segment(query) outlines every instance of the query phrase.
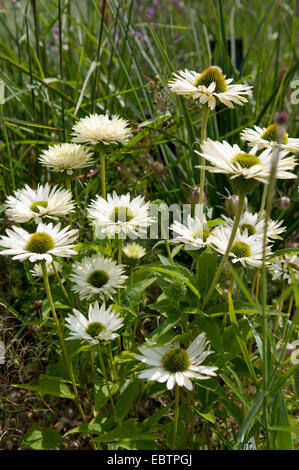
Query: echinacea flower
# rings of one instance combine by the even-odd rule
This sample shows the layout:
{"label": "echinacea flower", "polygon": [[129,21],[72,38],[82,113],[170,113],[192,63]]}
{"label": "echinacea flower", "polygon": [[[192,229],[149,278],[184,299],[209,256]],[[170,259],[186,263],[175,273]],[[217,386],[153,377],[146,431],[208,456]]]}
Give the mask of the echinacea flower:
{"label": "echinacea flower", "polygon": [[123,288],[127,277],[124,273],[124,268],[113,260],[100,255],[95,255],[93,256],[84,258],[81,262],[76,262],[73,266],[73,272],[70,277],[70,279],[74,284],[73,289],[81,298],[90,299],[95,296],[106,296],[110,297],[115,293],[117,288]]}
{"label": "echinacea flower", "polygon": [[244,129],[241,133],[241,139],[246,142],[252,147],[257,146],[258,149],[271,148],[277,147],[279,145],[282,150],[286,150],[292,152],[299,152],[299,138],[290,138],[285,131],[281,142],[279,142],[278,124],[274,123],[266,128],[262,128],[258,126],[253,126],[253,129],[248,128]]}
{"label": "echinacea flower", "polygon": [[60,188],[56,185],[52,187],[47,183],[44,185],[38,185],[37,189],[33,189],[26,185],[25,188],[15,191],[14,196],[9,196],[6,201],[6,215],[15,222],[20,223],[24,223],[33,220],[39,222],[46,217],[55,219],[59,216],[65,216],[74,210],[74,204],[72,200],[72,195],[70,191]]}
{"label": "echinacea flower", "polygon": [[111,234],[117,234],[121,237],[128,235],[140,236],[146,233],[146,229],[150,225],[152,221],[149,215],[149,203],[145,203],[143,198],[139,196],[136,197],[131,200],[129,192],[128,194],[119,196],[114,191],[112,197],[109,193],[107,196],[107,200],[99,196],[94,200],[91,203],[87,210],[88,211],[88,215],[92,220],[93,225],[100,229],[102,233]]}
{"label": "echinacea flower", "polygon": [[207,350],[206,349],[208,343],[205,339],[205,333],[200,333],[194,340],[186,350],[176,345],[159,346],[149,342],[146,346],[142,346],[137,349],[142,354],[138,354],[134,357],[149,367],[141,371],[138,376],[142,379],[147,379],[151,381],[155,381],[166,384],[167,389],[173,389],[174,385],[183,386],[191,391],[193,387],[191,379],[195,379],[199,380],[208,379],[212,376],[216,376],[215,372],[218,367],[200,365],[213,351]]}
{"label": "echinacea flower", "polygon": [[186,69],[173,74],[173,78],[168,84],[171,91],[179,95],[192,98],[199,101],[199,103],[203,105],[207,104],[210,109],[214,110],[217,104],[221,103],[230,108],[234,107],[233,103],[240,105],[242,105],[248,101],[243,95],[250,95],[252,92],[252,87],[240,84],[231,85],[232,79],[227,79],[220,68],[216,66],[211,66],[200,72],[200,73]]}
{"label": "echinacea flower", "polygon": [[73,126],[72,141],[78,143],[83,143],[91,145],[103,144],[107,145],[120,143],[125,145],[131,136],[131,130],[128,121],[116,115],[109,116],[108,114],[92,114],[80,119],[78,123]]}
{"label": "echinacea flower", "polygon": [[[53,262],[54,264],[57,272],[59,272],[61,270],[62,266],[60,263],[56,261],[52,261],[52,262],[46,262],[46,268],[48,276],[51,276],[55,274],[52,264]],[[43,277],[43,275],[41,263],[36,263],[33,268],[31,271],[30,269],[30,271],[34,277]]]}
{"label": "echinacea flower", "polygon": [[123,252],[126,256],[128,258],[134,260],[138,260],[145,256],[146,252],[145,248],[140,245],[140,244],[133,242],[131,243],[127,243],[123,248]]}
{"label": "echinacea flower", "polygon": [[42,152],[39,158],[40,163],[54,171],[63,172],[64,170],[68,174],[72,174],[75,169],[88,167],[95,163],[92,158],[93,154],[90,150],[81,145],[69,143],[62,143],[50,147]]}
{"label": "echinacea flower", "polygon": [[31,234],[22,228],[15,226],[6,230],[7,236],[1,236],[0,241],[0,247],[6,248],[0,252],[1,255],[12,255],[14,259],[22,261],[28,259],[32,262],[44,260],[51,262],[54,256],[63,257],[69,257],[78,253],[72,248],[76,247],[73,243],[76,239],[78,235],[78,230],[74,229],[70,230],[69,226],[62,229],[60,223],[53,225],[53,223],[46,224],[39,223],[35,232]]}
{"label": "echinacea flower", "polygon": [[295,280],[299,281],[299,257],[296,255],[291,256],[286,254],[279,256],[275,257],[269,266],[269,270],[272,276],[272,280],[284,280],[288,282],[288,284],[292,284],[292,278],[290,274],[289,267],[292,268]]}
{"label": "echinacea flower", "polygon": [[103,303],[100,308],[98,302],[95,302],[94,305],[89,305],[88,319],[79,311],[73,308],[73,316],[71,313],[66,319],[67,324],[66,326],[71,332],[71,336],[67,338],[68,340],[77,339],[85,340],[91,344],[97,344],[101,341],[112,340],[119,336],[119,334],[114,332],[118,330],[123,326],[123,319],[111,308],[111,305],[107,309]]}
{"label": "echinacea flower", "polygon": [[203,215],[202,221],[198,216],[192,217],[188,214],[186,225],[176,221],[170,227],[175,235],[174,242],[186,244],[186,248],[193,249],[199,249],[205,246],[209,243],[209,239],[211,232],[209,229],[205,215]]}
{"label": "echinacea flower", "polygon": [[[246,227],[242,234],[238,229],[228,257],[230,257],[233,264],[239,262],[244,266],[249,265],[256,267],[261,266],[263,262],[263,239],[258,239],[253,235],[248,236],[248,230]],[[210,245],[217,251],[222,254],[225,254],[231,235],[232,227],[222,225],[215,228],[210,238]],[[270,247],[266,246],[266,256],[267,258],[271,255]]]}
{"label": "echinacea flower", "polygon": [[[239,224],[239,229],[242,234],[246,228],[249,236],[254,235],[258,239],[263,239],[264,233],[265,219],[259,220],[259,214],[257,213],[253,214],[246,210],[242,215]],[[267,239],[282,239],[279,235],[285,231],[287,227],[282,227],[283,220],[279,221],[269,220],[267,222]],[[234,219],[229,218],[223,215],[222,216],[226,223],[232,226],[234,222]]]}
{"label": "echinacea flower", "polygon": [[[258,181],[267,184],[270,176],[272,165],[273,153],[272,148],[265,149],[260,155],[256,155],[257,148],[252,148],[249,153],[244,153],[236,143],[232,147],[227,141],[217,142],[207,138],[201,147],[201,152],[194,151],[209,161],[213,166],[205,167],[208,171],[216,173],[222,173],[227,175],[235,193],[242,191],[250,193],[255,187]],[[278,158],[276,173],[276,179],[289,179],[296,178],[296,174],[289,172],[295,168],[296,162],[295,156],[286,156],[289,151],[280,151]]]}

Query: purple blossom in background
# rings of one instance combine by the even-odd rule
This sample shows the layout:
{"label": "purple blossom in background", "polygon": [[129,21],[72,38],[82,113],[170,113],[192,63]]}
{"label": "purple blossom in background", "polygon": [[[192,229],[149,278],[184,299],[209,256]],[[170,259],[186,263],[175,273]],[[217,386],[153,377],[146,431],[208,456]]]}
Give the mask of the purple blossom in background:
{"label": "purple blossom in background", "polygon": [[146,13],[148,17],[153,17],[155,14],[155,10],[154,6],[150,6],[152,7],[147,8]]}
{"label": "purple blossom in background", "polygon": [[52,32],[58,42],[59,38],[60,28],[57,26],[55,26],[52,28]]}

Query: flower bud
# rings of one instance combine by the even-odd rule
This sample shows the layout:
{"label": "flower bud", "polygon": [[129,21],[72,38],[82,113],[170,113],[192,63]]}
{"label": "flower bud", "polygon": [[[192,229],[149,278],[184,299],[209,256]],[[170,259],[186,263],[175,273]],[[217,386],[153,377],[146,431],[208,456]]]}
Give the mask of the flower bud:
{"label": "flower bud", "polygon": [[176,282],[171,283],[168,287],[164,288],[164,292],[167,297],[173,302],[176,303],[183,299],[186,293],[186,285],[179,281],[174,281]]}
{"label": "flower bud", "polygon": [[282,210],[287,210],[290,205],[290,200],[287,196],[283,196],[281,197],[280,197],[277,203],[278,207]]}
{"label": "flower bud", "polygon": [[165,173],[165,169],[164,165],[160,162],[158,161],[154,161],[153,164],[153,169],[157,175],[161,176]]}
{"label": "flower bud", "polygon": [[[195,187],[191,189],[189,193],[188,198],[189,203],[194,204],[198,204],[200,201],[200,189],[199,187]],[[206,205],[208,205],[208,200],[207,196],[205,192],[203,192],[203,203]]]}
{"label": "flower bud", "polygon": [[225,202],[224,204],[227,215],[231,217],[235,216],[239,200],[239,197],[236,195],[230,195],[232,196],[228,196],[225,200]]}
{"label": "flower bud", "polygon": [[281,111],[281,112],[276,113],[274,117],[274,122],[275,122],[280,125],[284,125],[285,124],[289,121],[289,117],[287,113],[285,111]]}

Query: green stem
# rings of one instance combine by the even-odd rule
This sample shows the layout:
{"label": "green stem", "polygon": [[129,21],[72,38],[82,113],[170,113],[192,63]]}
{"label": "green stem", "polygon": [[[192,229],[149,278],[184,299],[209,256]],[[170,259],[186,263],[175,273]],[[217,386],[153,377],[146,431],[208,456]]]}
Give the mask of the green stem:
{"label": "green stem", "polygon": [[[71,176],[69,174],[65,173],[65,184],[68,191],[72,194],[71,181]],[[69,215],[69,224],[72,228],[72,212],[70,212]]]}
{"label": "green stem", "polygon": [[276,185],[276,173],[280,150],[280,145],[283,128],[278,125],[278,143],[279,143],[273,156],[272,164],[269,179],[269,184],[265,185],[267,189],[266,208],[264,229],[263,238],[263,262],[261,270],[261,302],[262,324],[263,359],[262,364],[262,376],[263,380],[262,384],[262,388],[264,392],[263,409],[263,421],[264,425],[267,449],[271,451],[271,444],[269,427],[270,423],[270,406],[269,399],[270,381],[272,366],[271,346],[269,336],[269,314],[267,310],[267,286],[266,263],[267,231],[268,226],[267,222],[270,218],[271,214],[272,206]]}
{"label": "green stem", "polygon": [[287,285],[287,281],[285,281],[283,288],[283,290],[281,296],[281,300],[279,305],[278,308],[276,320],[273,329],[273,333],[275,336],[278,328],[280,316],[283,306],[283,304],[284,300],[283,295],[286,289]]}
{"label": "green stem", "polygon": [[213,292],[215,288],[221,273],[224,267],[230,253],[239,224],[243,209],[245,197],[245,193],[240,193],[239,198],[236,214],[234,221],[230,238],[225,252],[221,262],[216,272],[213,280],[209,290],[205,299],[204,300],[202,307],[204,309]]}
{"label": "green stem", "polygon": [[184,450],[187,448],[187,444],[189,432],[189,427],[191,411],[191,399],[192,399],[190,390],[187,393],[187,406],[186,413],[185,426],[183,443],[181,448]]}
{"label": "green stem", "polygon": [[110,357],[111,366],[115,380],[116,381],[118,381],[118,376],[116,367],[114,363],[114,360],[112,352],[111,344],[109,341],[108,345],[109,359]]}
{"label": "green stem", "polygon": [[284,328],[281,339],[281,343],[283,343],[287,330],[288,324],[288,322],[290,315],[293,303],[293,299],[292,295],[289,302],[288,311],[285,320]]}
{"label": "green stem", "polygon": [[261,221],[263,217],[265,205],[267,192],[267,184],[265,184],[263,190],[263,192],[261,204],[259,216],[259,221]]}
{"label": "green stem", "polygon": [[54,273],[55,276],[65,297],[68,303],[71,305],[71,301],[69,296],[62,282],[55,265],[54,261],[51,262]]}
{"label": "green stem", "polygon": [[107,375],[106,370],[103,359],[100,343],[98,343],[98,347],[97,348],[100,365],[104,378],[107,388],[109,396],[113,411],[117,420],[118,420],[117,415],[117,414],[113,398],[110,387]]}
{"label": "green stem", "polygon": [[176,440],[177,436],[178,420],[179,402],[179,388],[178,384],[175,384],[175,408],[174,412],[173,431],[173,441],[172,450],[175,450],[176,448]]}
{"label": "green stem", "polygon": [[[118,264],[121,265],[122,261],[122,255],[123,243],[123,239],[118,238]],[[120,304],[120,288],[118,288],[117,302],[119,306]]]}
{"label": "green stem", "polygon": [[106,199],[106,177],[105,158],[105,154],[102,149],[101,151],[100,149],[100,159],[101,175],[102,198]]}
{"label": "green stem", "polygon": [[[201,161],[200,180],[200,193],[199,197],[200,213],[200,220],[202,220],[203,212],[203,200],[204,196],[205,174],[205,159],[202,155],[201,157]],[[208,120],[209,112],[209,108],[210,107],[206,106],[204,107],[203,116],[201,130],[201,144],[203,144],[206,139],[207,124]]]}
{"label": "green stem", "polygon": [[71,362],[68,355],[63,336],[62,332],[56,312],[51,292],[47,270],[46,265],[46,261],[42,259],[41,265],[43,274],[44,284],[50,307],[54,320],[58,334],[62,351],[64,355],[67,367],[74,391],[76,404],[84,422],[87,422],[84,412],[81,405],[80,400],[78,393],[77,387],[74,376]]}

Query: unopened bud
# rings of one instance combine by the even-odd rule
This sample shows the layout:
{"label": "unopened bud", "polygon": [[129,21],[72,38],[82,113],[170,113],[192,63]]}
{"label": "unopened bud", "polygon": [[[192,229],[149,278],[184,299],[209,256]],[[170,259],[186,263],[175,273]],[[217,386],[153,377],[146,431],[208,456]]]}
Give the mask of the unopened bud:
{"label": "unopened bud", "polygon": [[290,200],[287,196],[283,196],[281,197],[280,197],[277,203],[278,207],[282,210],[287,210],[290,205]]}
{"label": "unopened bud", "polygon": [[281,112],[276,113],[274,117],[274,122],[275,122],[280,125],[284,125],[285,124],[289,121],[289,117],[287,113],[285,111],[281,111]]}
{"label": "unopened bud", "polygon": [[157,161],[156,160],[153,164],[153,168],[156,174],[160,176],[162,176],[163,175],[165,171],[165,167],[164,166],[161,162]]}
{"label": "unopened bud", "polygon": [[228,216],[232,217],[236,215],[237,205],[238,207],[239,197],[236,195],[230,195],[232,196],[228,196],[225,200],[225,202],[224,204],[226,212]]}
{"label": "unopened bud", "polygon": [[180,301],[185,295],[187,290],[185,284],[179,281],[176,281],[171,284],[168,287],[164,288],[164,292],[169,299],[173,302],[176,303]]}
{"label": "unopened bud", "polygon": [[[195,187],[191,189],[188,196],[188,201],[192,204],[198,204],[200,201],[200,189],[199,187]],[[207,196],[205,192],[203,192],[203,203],[206,205],[208,205],[208,200]]]}

